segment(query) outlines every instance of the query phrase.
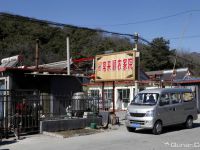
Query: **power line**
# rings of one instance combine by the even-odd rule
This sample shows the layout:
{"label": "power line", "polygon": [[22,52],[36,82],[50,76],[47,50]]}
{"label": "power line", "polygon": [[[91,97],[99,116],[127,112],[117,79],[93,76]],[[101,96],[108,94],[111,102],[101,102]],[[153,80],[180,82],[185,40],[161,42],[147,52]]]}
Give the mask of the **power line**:
{"label": "power line", "polygon": [[163,20],[168,19],[174,17],[175,17],[186,14],[190,13],[199,12],[200,12],[200,10],[196,9],[198,10],[189,10],[176,13],[171,15],[160,17],[150,19],[142,20],[133,22],[125,23],[113,24],[107,25],[109,24],[105,25],[107,24],[101,25],[83,25],[86,26],[97,26],[95,27],[104,26],[112,26],[110,27],[117,26],[124,26],[131,25],[140,24],[152,22]]}
{"label": "power line", "polygon": [[[22,20],[27,20],[32,22],[36,22],[40,24],[55,25],[53,26],[62,27],[67,27],[75,29],[80,29],[92,31],[97,32],[101,32],[110,34],[123,36],[127,36],[133,39],[133,34],[123,33],[115,32],[99,29],[95,29],[84,27],[83,27],[72,25],[61,23],[50,21],[42,20],[28,17],[12,14],[1,12],[0,11],[0,16],[3,16],[11,18],[20,18]],[[174,37],[168,38],[166,37],[167,39],[172,40],[177,40],[182,38],[186,39],[193,38],[200,38],[200,35],[188,35],[190,36],[178,37]],[[141,37],[139,37],[139,39],[149,44],[151,43],[147,40]],[[188,13],[192,11],[187,11],[184,13],[188,12]],[[195,11],[200,11],[200,10],[192,10]]]}
{"label": "power line", "polygon": [[[124,36],[128,36],[133,39],[134,37],[134,35],[132,34],[121,33],[108,31],[106,30],[94,29],[83,27],[82,27],[71,25],[60,23],[49,21],[43,20],[27,17],[22,16],[18,15],[11,14],[7,13],[0,12],[0,16],[3,16],[16,19],[17,18],[21,19],[22,20],[34,22],[41,24],[54,25],[60,27],[67,27],[75,29],[80,29],[92,31],[96,32],[100,32],[116,35]],[[151,42],[140,36],[138,36],[139,40],[140,40],[148,44],[157,48],[159,48],[159,47]],[[179,56],[179,58],[181,58],[188,62],[191,62],[191,61],[188,60],[184,58]],[[200,64],[192,63],[193,64],[200,66]]]}
{"label": "power line", "polygon": [[83,27],[72,25],[61,23],[59,23],[51,21],[37,19],[23,16],[18,15],[14,14],[4,13],[5,12],[0,12],[0,16],[3,16],[11,18],[18,18],[22,20],[27,20],[33,22],[35,22],[41,24],[53,25],[59,27],[67,27],[75,29],[80,29],[92,31],[97,32],[102,32],[110,34],[117,35],[126,36],[133,37],[133,34],[128,34],[115,32],[107,31],[108,30],[95,29],[84,27]]}
{"label": "power line", "polygon": [[[181,37],[184,37],[184,33],[185,34],[187,28],[188,28],[191,17],[191,14],[190,14],[186,21],[186,23],[184,27],[182,32]],[[173,68],[173,72],[175,71],[176,66],[177,62],[177,57],[178,55],[176,51],[175,52],[175,56]],[[182,38],[178,41],[181,43],[183,39],[184,38]],[[173,74],[172,72],[172,77],[173,75]]]}
{"label": "power line", "polygon": [[177,58],[179,58],[185,61],[189,62],[189,64],[195,65],[199,67],[200,67],[200,64],[194,62],[183,57],[177,55]]}
{"label": "power line", "polygon": [[176,37],[166,38],[169,39],[174,40],[183,39],[187,39],[196,38],[200,38],[200,35],[189,35],[187,36],[182,37],[178,36],[180,37]]}
{"label": "power line", "polygon": [[[189,64],[195,65],[199,67],[200,67],[200,64],[196,63],[181,56],[178,55],[174,56],[185,61]],[[156,48],[160,48],[160,47],[153,43],[141,37],[139,37],[139,39],[154,47]]]}

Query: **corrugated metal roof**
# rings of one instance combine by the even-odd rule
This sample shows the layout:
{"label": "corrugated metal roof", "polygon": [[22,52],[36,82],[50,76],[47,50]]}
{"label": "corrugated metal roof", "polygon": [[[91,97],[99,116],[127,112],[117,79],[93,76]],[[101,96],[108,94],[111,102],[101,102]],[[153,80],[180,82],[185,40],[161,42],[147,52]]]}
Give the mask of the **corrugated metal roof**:
{"label": "corrugated metal roof", "polygon": [[18,61],[19,60],[12,60],[14,61],[9,61],[1,64],[0,67],[15,67],[17,65]]}
{"label": "corrugated metal roof", "polygon": [[39,66],[39,67],[52,68],[60,68],[64,69],[67,68],[67,61],[61,61],[57,62],[51,63],[40,65]]}
{"label": "corrugated metal roof", "polygon": [[159,70],[161,71],[150,71],[145,73],[150,76],[152,75],[156,75],[154,74],[158,75],[163,74],[163,71]]}

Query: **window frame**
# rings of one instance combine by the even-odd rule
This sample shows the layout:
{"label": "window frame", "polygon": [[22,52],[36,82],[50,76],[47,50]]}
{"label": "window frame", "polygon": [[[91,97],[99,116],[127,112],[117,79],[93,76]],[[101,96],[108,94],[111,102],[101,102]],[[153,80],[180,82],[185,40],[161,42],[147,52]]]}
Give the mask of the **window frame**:
{"label": "window frame", "polygon": [[119,98],[123,101],[121,102],[128,103],[130,102],[130,89],[128,88],[126,89],[118,89],[118,93],[120,96],[120,93],[122,97]]}
{"label": "window frame", "polygon": [[[170,93],[170,103],[171,105],[178,104],[182,103],[183,99],[182,101],[182,93],[178,92],[173,92],[175,93]],[[179,96],[179,97],[176,103],[172,103],[174,102],[173,97],[172,99],[173,94],[178,94]]]}
{"label": "window frame", "polygon": [[[159,104],[158,104],[160,107],[169,106],[171,105],[170,93],[163,93],[160,95]],[[161,104],[161,97],[162,97],[162,95],[167,95],[168,96],[169,102],[164,104],[164,101],[163,104]],[[164,98],[167,99],[167,98]],[[165,97],[166,97],[166,96]]]}
{"label": "window frame", "polygon": [[[183,92],[182,95],[182,99],[183,103],[191,102],[194,101],[194,93],[192,92]],[[185,100],[184,97],[184,93],[190,93],[192,96],[191,100]]]}
{"label": "window frame", "polygon": [[104,100],[112,101],[113,93],[113,89],[104,89]]}
{"label": "window frame", "polygon": [[89,93],[91,97],[99,97],[100,91],[99,89],[92,89],[88,91],[90,92]]}

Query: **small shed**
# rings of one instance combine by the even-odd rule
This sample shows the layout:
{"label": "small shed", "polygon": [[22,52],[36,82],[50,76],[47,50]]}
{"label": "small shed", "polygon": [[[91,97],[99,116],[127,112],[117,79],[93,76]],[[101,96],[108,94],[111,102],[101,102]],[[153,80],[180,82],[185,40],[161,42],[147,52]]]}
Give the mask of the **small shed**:
{"label": "small shed", "polygon": [[28,68],[6,67],[0,67],[0,95],[1,93],[0,102],[0,110],[1,116],[6,114],[13,113],[7,111],[15,111],[14,105],[16,105],[20,100],[24,98],[29,99],[29,103],[33,106],[36,102],[36,98],[38,99],[37,104],[43,107],[39,113],[44,114],[51,116],[66,114],[66,109],[71,103],[71,98],[74,92],[82,92],[82,85],[81,81],[78,77],[66,75],[64,71],[53,69],[38,69]]}

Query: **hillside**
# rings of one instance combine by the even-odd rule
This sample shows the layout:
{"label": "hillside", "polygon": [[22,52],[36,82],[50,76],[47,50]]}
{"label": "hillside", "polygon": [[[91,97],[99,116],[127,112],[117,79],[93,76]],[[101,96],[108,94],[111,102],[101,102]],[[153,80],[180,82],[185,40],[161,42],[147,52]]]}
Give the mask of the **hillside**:
{"label": "hillside", "polygon": [[200,53],[196,52],[190,52],[192,53],[184,51],[179,51],[178,54],[178,63],[182,65],[181,66],[185,67],[189,67],[194,74],[194,75],[199,77],[200,75],[200,68],[199,70],[200,64]]}
{"label": "hillside", "polygon": [[0,58],[1,58],[18,54],[23,54],[25,57],[25,65],[31,65],[34,60],[34,54],[36,39],[39,39],[40,43],[41,57],[40,64],[45,63],[63,60],[66,58],[66,37],[69,36],[70,38],[70,46],[71,54],[73,58],[82,57],[86,57],[93,56],[98,53],[102,53],[104,50],[108,50],[112,49],[116,50],[124,50],[131,49],[131,45],[130,40],[126,38],[122,38],[114,36],[105,36],[101,33],[96,32],[87,30],[77,29],[65,27],[62,28],[42,23],[34,22],[18,18],[10,18],[6,16],[0,16]]}
{"label": "hillside", "polygon": [[[115,35],[102,32],[90,30],[86,30],[81,28],[75,28],[71,26],[59,26],[53,25],[43,22],[35,21],[18,16],[6,15],[0,13],[0,59],[11,56],[21,54],[24,56],[24,65],[34,65],[35,49],[36,39],[39,39],[40,45],[39,47],[40,51],[40,64],[47,63],[64,60],[66,59],[66,37],[68,36],[70,39],[70,50],[72,58],[78,58],[94,56],[97,54],[102,54],[108,50],[112,50],[115,52],[120,51],[129,50],[133,49],[134,44],[130,38],[123,36]],[[142,68],[146,71],[169,69],[173,68],[173,64],[175,55],[175,50],[170,50],[170,42],[162,38],[156,38],[152,41],[153,45],[148,45],[145,43],[140,43],[139,47],[141,54],[141,64]],[[181,59],[179,59],[176,67],[192,67],[195,73],[198,73],[197,66],[191,65],[191,63],[187,63]],[[191,56],[195,62],[199,61],[197,54],[188,54],[187,56],[180,54],[181,57],[188,58],[188,55],[192,55]]]}

